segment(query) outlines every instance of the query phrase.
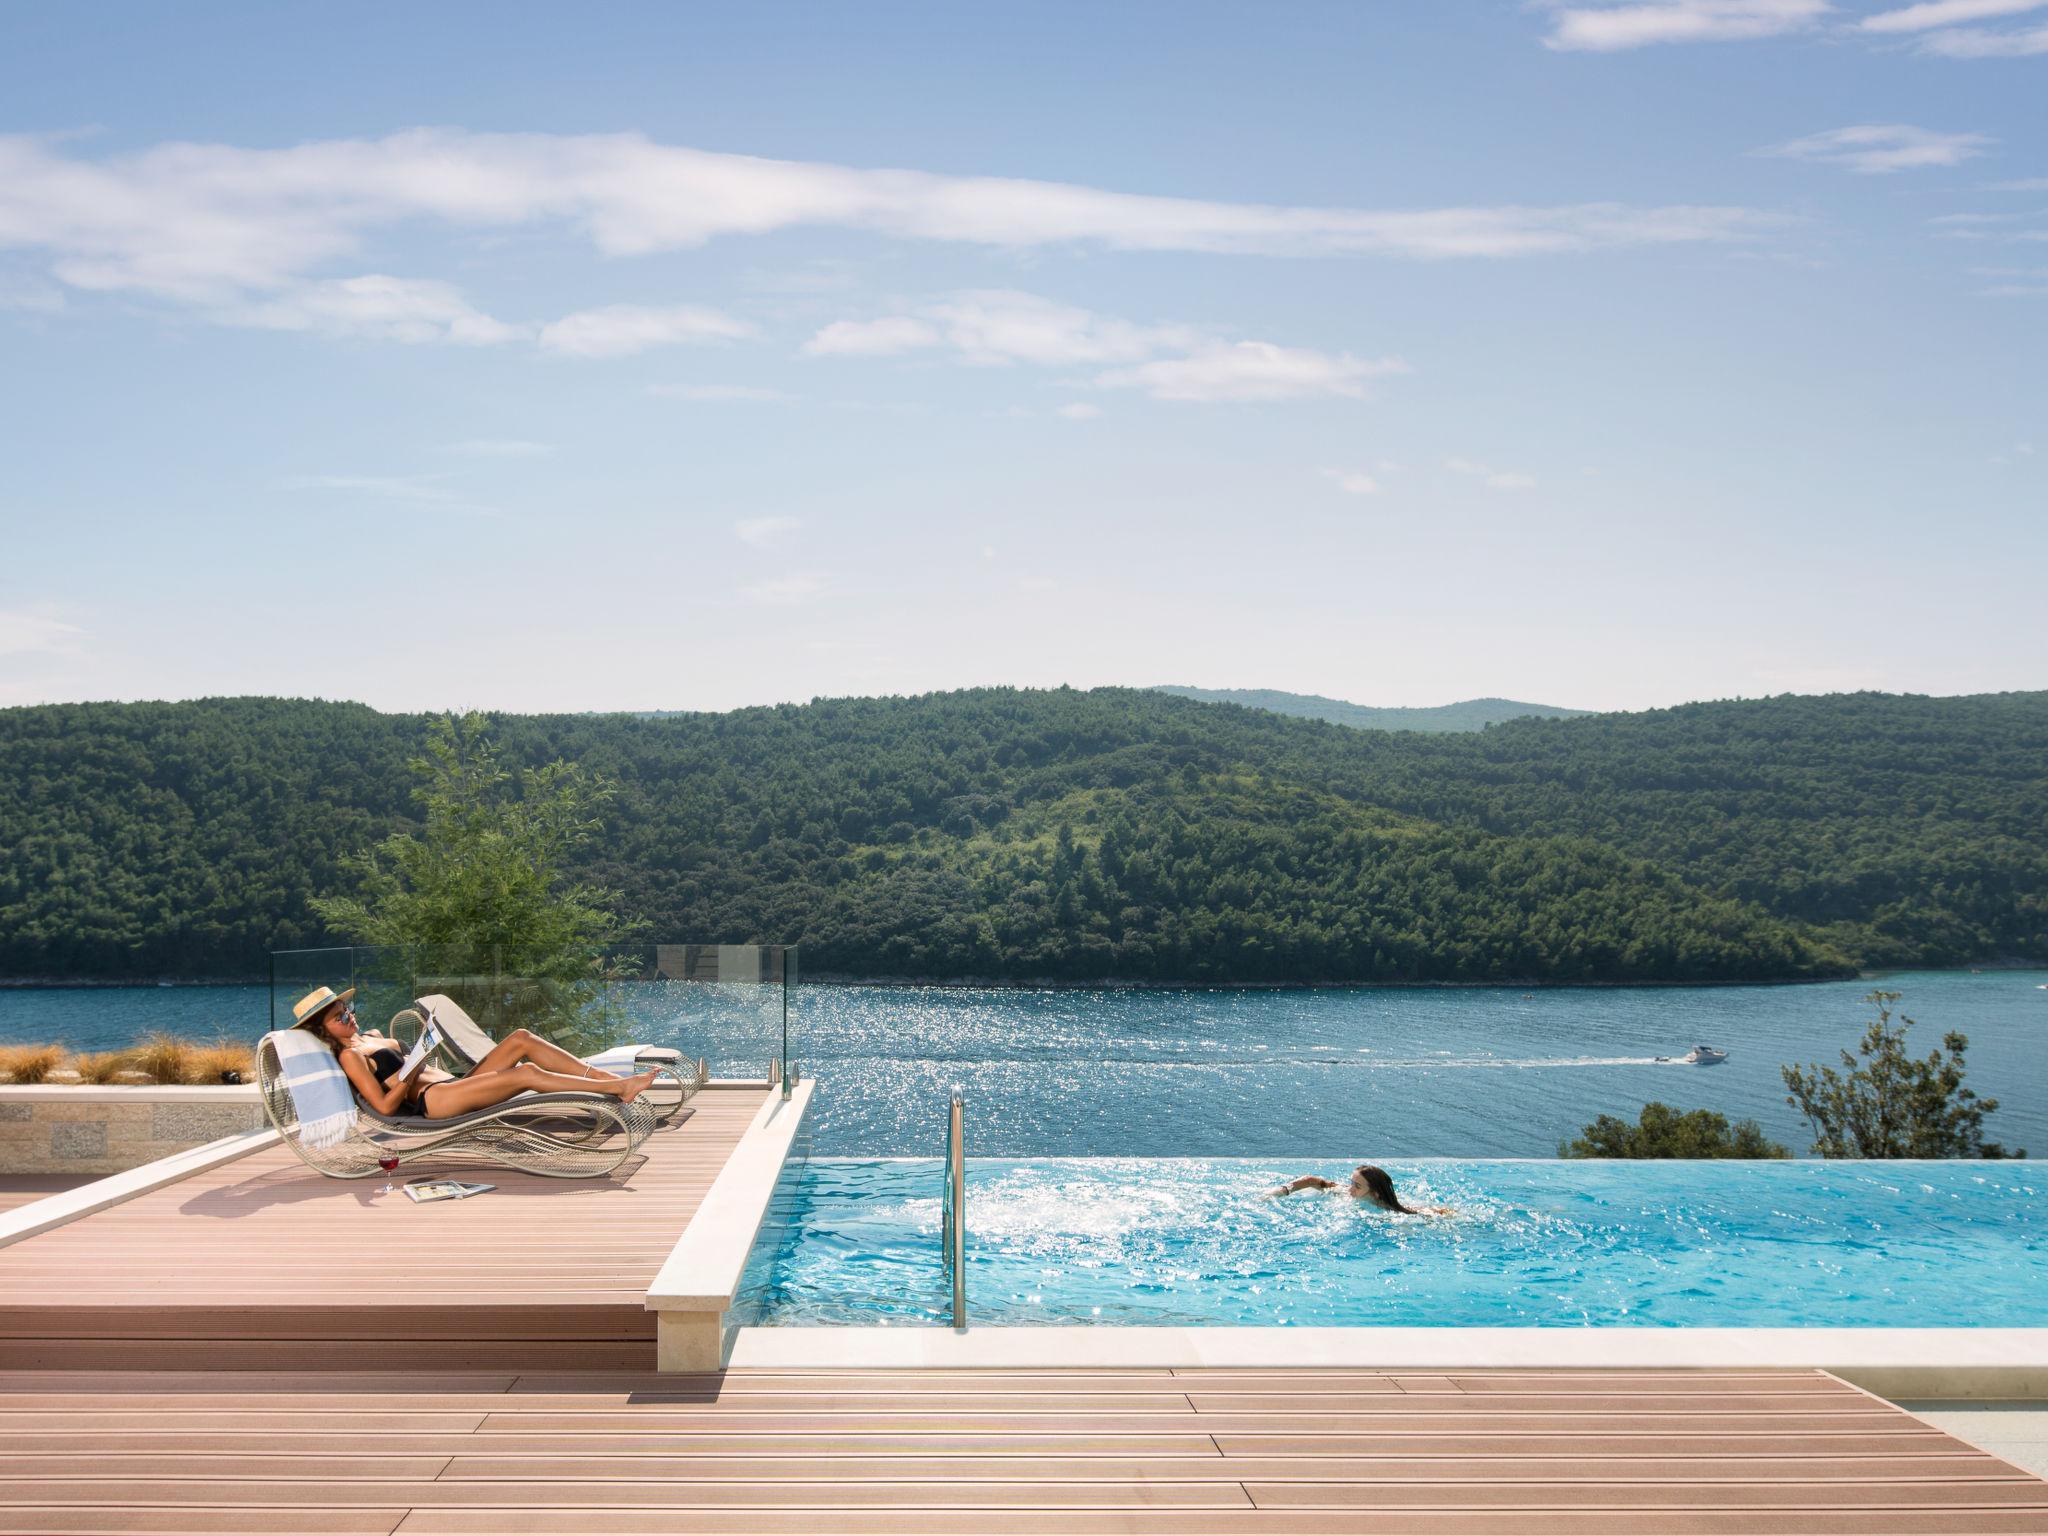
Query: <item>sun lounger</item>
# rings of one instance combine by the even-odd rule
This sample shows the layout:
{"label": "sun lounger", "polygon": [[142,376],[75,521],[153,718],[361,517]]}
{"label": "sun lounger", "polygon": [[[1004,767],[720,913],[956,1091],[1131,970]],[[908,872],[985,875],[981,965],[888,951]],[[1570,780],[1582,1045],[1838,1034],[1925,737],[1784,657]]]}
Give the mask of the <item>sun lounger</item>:
{"label": "sun lounger", "polygon": [[[653,1111],[657,1125],[668,1123],[709,1077],[705,1061],[685,1062],[681,1052],[673,1048],[642,1044],[616,1047],[583,1059],[586,1064],[621,1075],[653,1070],[658,1074],[656,1082],[639,1100]],[[497,1043],[455,1002],[444,994],[433,994],[417,999],[412,1009],[401,1012],[392,1022],[392,1036],[410,1041],[429,1020],[439,1031],[458,1076],[473,1070]]]}
{"label": "sun lounger", "polygon": [[401,1164],[430,1156],[477,1156],[526,1172],[562,1179],[606,1176],[633,1154],[655,1127],[654,1112],[642,1103],[625,1104],[610,1095],[574,1093],[524,1094],[491,1108],[446,1118],[383,1116],[363,1105],[327,1046],[303,1030],[289,1029],[264,1035],[257,1049],[257,1081],[264,1109],[287,1147],[306,1165],[331,1178],[359,1178],[378,1171],[380,1158],[396,1158]]}

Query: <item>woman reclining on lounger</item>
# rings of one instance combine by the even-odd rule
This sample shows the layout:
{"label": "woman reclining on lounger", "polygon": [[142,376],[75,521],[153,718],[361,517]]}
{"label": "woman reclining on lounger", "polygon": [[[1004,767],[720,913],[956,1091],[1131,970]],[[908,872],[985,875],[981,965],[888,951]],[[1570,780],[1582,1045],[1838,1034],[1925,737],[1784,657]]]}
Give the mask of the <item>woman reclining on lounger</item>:
{"label": "woman reclining on lounger", "polygon": [[408,1052],[398,1041],[358,1029],[352,1000],[355,988],[336,994],[324,986],[294,1005],[297,1024],[323,1040],[335,1053],[359,1098],[379,1115],[417,1114],[430,1118],[451,1118],[498,1105],[525,1091],[603,1093],[630,1103],[653,1083],[655,1072],[623,1077],[590,1066],[567,1051],[522,1028],[497,1044],[467,1077],[457,1078],[424,1060],[407,1078],[396,1077]]}

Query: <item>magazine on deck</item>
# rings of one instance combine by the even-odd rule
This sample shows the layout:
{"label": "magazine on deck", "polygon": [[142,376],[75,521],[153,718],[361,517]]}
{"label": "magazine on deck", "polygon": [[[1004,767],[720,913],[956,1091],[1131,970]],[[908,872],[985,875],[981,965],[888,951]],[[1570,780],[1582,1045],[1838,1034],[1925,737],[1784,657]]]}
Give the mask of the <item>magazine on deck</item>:
{"label": "magazine on deck", "polygon": [[429,1203],[443,1200],[462,1199],[494,1189],[496,1185],[485,1183],[472,1183],[444,1178],[430,1178],[410,1181],[403,1186],[407,1195],[416,1203]]}

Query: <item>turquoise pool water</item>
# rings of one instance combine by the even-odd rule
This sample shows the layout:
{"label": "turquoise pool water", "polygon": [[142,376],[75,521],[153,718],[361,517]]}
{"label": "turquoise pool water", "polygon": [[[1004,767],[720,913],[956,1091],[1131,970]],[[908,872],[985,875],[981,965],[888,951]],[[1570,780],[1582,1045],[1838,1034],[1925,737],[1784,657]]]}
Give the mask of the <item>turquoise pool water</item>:
{"label": "turquoise pool water", "polygon": [[[1620,1163],[1393,1160],[1384,1163],[1407,1201],[1455,1206],[1453,1217],[1401,1217],[1323,1193],[1270,1200],[1262,1192],[1302,1172],[1342,1178],[1346,1164],[1271,1160],[1058,1158],[969,1162],[969,1304],[974,1323],[1238,1326],[2048,1326],[2048,1185],[2025,1163]],[[815,1160],[791,1167],[742,1286],[740,1321],[776,1325],[930,1325],[942,1321],[947,1294],[938,1263],[938,1160]]]}

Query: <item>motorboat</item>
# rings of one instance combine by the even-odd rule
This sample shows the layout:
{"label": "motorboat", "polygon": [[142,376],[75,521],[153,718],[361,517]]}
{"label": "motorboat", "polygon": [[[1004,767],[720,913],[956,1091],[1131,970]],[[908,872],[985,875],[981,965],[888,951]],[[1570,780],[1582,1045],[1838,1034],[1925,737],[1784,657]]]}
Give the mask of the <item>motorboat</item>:
{"label": "motorboat", "polygon": [[1727,1059],[1728,1053],[1705,1044],[1696,1044],[1689,1053],[1679,1059],[1683,1064],[1704,1065],[1719,1064]]}

